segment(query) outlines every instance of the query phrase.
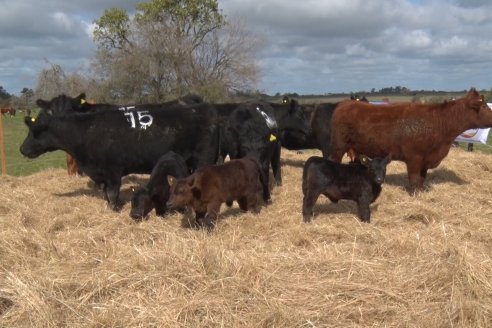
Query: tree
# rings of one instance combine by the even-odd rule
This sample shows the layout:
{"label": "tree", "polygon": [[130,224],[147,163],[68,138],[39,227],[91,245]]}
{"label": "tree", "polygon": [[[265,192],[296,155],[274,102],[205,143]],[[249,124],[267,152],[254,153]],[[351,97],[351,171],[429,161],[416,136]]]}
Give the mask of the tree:
{"label": "tree", "polygon": [[220,11],[216,0],[153,0],[149,2],[136,4],[137,13],[131,18],[124,9],[114,8],[106,10],[100,18],[95,20],[94,39],[98,46],[98,52],[93,67],[96,81],[116,99],[126,100],[158,102],[170,97],[180,96],[189,92],[197,92],[210,99],[223,97],[226,93],[244,88],[251,88],[256,82],[258,71],[254,58],[260,43],[258,39],[248,34],[239,21],[228,21]]}
{"label": "tree", "polygon": [[8,101],[11,96],[4,88],[3,86],[0,86],[0,101],[3,102]]}
{"label": "tree", "polygon": [[22,105],[24,105],[22,107],[26,109],[34,106],[33,97],[34,99],[34,92],[32,89],[28,88],[23,88],[21,92]]}
{"label": "tree", "polygon": [[65,79],[65,75],[64,71],[60,65],[55,64],[51,64],[49,68],[41,70],[38,74],[36,89],[35,93],[38,98],[49,99],[63,92],[63,80]]}
{"label": "tree", "polygon": [[50,99],[63,93],[72,96],[78,95],[84,91],[89,93],[98,89],[98,86],[91,82],[91,79],[77,72],[67,73],[64,70],[60,65],[49,63],[49,68],[42,69],[38,74],[36,87],[34,92],[30,89],[26,91],[26,87],[21,93],[24,98],[29,97],[30,99],[33,97],[45,99]]}

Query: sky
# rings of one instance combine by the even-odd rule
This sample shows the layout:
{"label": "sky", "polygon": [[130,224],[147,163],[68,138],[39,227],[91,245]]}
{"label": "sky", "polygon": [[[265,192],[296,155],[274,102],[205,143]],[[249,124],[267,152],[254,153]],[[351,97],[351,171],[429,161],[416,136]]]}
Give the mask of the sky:
{"label": "sky", "polygon": [[[394,86],[406,87],[412,90],[434,90],[461,91],[474,87],[488,90],[492,88],[492,0],[253,0],[218,0],[222,12],[229,18],[240,18],[248,29],[265,42],[257,57],[261,73],[257,89],[269,94],[281,93],[316,94],[368,91]],[[17,94],[25,87],[34,89],[38,72],[52,64],[60,64],[67,73],[85,71],[97,48],[92,39],[93,21],[101,16],[106,8],[117,7],[133,12],[138,0],[0,0],[0,84],[8,93]]]}

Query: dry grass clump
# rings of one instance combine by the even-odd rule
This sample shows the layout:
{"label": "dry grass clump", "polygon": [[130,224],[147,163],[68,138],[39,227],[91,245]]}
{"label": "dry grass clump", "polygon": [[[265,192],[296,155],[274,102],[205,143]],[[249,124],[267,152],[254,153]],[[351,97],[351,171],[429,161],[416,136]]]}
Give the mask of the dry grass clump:
{"label": "dry grass clump", "polygon": [[[437,169],[430,172],[427,181],[428,191],[412,197],[406,191],[407,182],[405,166],[397,161],[389,164],[387,181],[379,199],[372,206],[372,224],[363,224],[356,218],[356,205],[348,201],[333,204],[321,197],[315,208],[316,216],[311,224],[302,223],[301,171],[303,163],[314,151],[300,154],[283,150],[284,186],[273,189],[273,204],[263,208],[259,214],[241,213],[236,204],[230,209],[223,207],[216,230],[212,234],[187,228],[191,214],[173,214],[161,219],[152,214],[147,221],[136,223],[129,218],[129,202],[119,214],[108,210],[100,192],[89,187],[87,178],[69,178],[63,170],[47,170],[30,176],[17,178],[8,176],[0,178],[0,326],[7,327],[376,327],[492,327],[492,198],[492,156],[452,149],[450,154]],[[121,198],[127,202],[131,196],[130,186],[147,181],[145,176],[125,177]]]}

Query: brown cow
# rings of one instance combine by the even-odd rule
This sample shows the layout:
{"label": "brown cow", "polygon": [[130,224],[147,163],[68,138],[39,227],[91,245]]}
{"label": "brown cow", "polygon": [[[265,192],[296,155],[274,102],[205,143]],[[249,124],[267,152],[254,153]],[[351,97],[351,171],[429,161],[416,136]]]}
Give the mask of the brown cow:
{"label": "brown cow", "polygon": [[75,160],[71,155],[67,153],[66,155],[67,169],[68,175],[71,176],[77,175],[79,170],[78,166]]}
{"label": "brown cow", "polygon": [[398,160],[406,163],[411,192],[422,190],[427,171],[438,166],[442,160],[446,157],[455,138],[465,130],[473,128],[484,128],[492,126],[492,111],[476,90],[472,88],[465,96],[457,100],[434,104],[400,103],[380,105],[373,105],[362,102],[347,101],[339,104],[333,115],[331,124],[330,159],[339,163],[344,154],[351,149],[357,154],[365,154],[371,157],[383,157],[391,153],[393,160]]}
{"label": "brown cow", "polygon": [[235,199],[238,203],[240,208],[245,211],[249,209],[256,209],[257,203],[257,194],[259,186],[259,181],[260,167],[258,163],[255,159],[248,157],[231,160],[221,165],[215,165],[209,166],[199,169],[189,176],[185,178],[177,179],[169,176],[170,192],[170,196],[166,205],[170,209],[182,208],[188,206],[194,209],[196,217],[196,223],[200,226],[205,225],[210,231],[214,226],[214,221],[219,213],[221,204],[226,203],[229,207]]}
{"label": "brown cow", "polygon": [[16,110],[14,108],[10,107],[4,107],[0,109],[0,111],[2,115],[9,114],[10,117],[12,117],[16,115]]}

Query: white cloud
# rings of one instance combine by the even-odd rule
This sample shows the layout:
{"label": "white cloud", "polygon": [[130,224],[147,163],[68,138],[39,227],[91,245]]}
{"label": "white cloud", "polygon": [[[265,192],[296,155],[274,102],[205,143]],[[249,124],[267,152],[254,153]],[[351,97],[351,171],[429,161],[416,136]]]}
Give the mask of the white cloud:
{"label": "white cloud", "polygon": [[[219,0],[219,6],[228,17],[241,16],[246,25],[267,41],[259,56],[263,79],[258,87],[270,93],[281,92],[317,93],[372,89],[398,85],[414,89],[463,90],[471,86],[488,89],[492,87],[490,63],[492,59],[492,37],[488,31],[492,30],[492,3],[488,0],[431,0],[427,1],[405,0],[301,0]],[[94,54],[95,47],[92,40],[93,20],[99,18],[106,8],[119,7],[132,11],[139,0],[122,1],[118,0],[24,0],[12,1],[0,0],[0,84],[9,92],[17,93],[24,87],[34,87],[37,72],[46,66],[46,60],[62,65],[69,70],[80,70]]]}

